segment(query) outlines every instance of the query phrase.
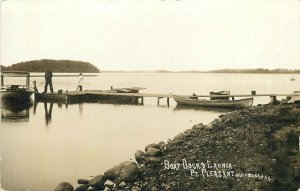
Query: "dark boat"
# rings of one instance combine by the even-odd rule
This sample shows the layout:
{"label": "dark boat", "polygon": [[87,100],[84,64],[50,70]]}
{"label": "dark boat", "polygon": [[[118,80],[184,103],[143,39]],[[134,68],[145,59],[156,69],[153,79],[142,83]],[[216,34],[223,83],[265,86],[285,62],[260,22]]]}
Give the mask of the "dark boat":
{"label": "dark boat", "polygon": [[[26,100],[29,99],[34,92],[34,88],[32,87],[30,87],[30,73],[28,72],[19,72],[13,71],[15,72],[6,71],[8,72],[1,72],[1,83],[0,94],[2,99],[6,99],[10,98],[22,100]],[[18,77],[26,78],[26,82],[24,86],[24,84],[11,84],[5,85],[5,78],[15,78]]]}

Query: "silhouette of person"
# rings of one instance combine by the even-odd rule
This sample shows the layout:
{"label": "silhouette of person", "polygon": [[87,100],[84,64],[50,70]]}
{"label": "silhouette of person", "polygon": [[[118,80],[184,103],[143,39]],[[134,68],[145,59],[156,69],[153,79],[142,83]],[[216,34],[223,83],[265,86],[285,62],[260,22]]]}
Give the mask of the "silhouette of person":
{"label": "silhouette of person", "polygon": [[49,71],[48,67],[45,74],[45,83],[44,92],[42,93],[46,93],[48,88],[48,84],[50,86],[50,90],[52,94],[53,92],[52,80],[52,76],[53,76],[51,71]]}
{"label": "silhouette of person", "polygon": [[82,73],[79,74],[79,78],[78,85],[76,91],[79,91],[77,90],[82,91],[82,86],[83,78]]}

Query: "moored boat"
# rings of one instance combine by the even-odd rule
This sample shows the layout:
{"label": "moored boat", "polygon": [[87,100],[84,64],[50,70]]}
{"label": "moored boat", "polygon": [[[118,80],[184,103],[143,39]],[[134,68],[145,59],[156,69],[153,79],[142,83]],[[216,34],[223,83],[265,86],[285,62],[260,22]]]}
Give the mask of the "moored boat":
{"label": "moored boat", "polygon": [[[212,92],[210,92],[210,95],[215,95],[213,96],[221,95],[222,97],[210,97],[210,100],[219,100],[217,99],[224,100],[229,100],[230,91],[229,91],[225,90],[227,91]],[[224,97],[226,95],[228,95],[228,97]]]}
{"label": "moored boat", "polygon": [[295,80],[294,76],[291,76],[290,81],[295,81]]}
{"label": "moored boat", "polygon": [[215,100],[197,99],[192,98],[188,97],[180,96],[171,94],[178,105],[185,105],[194,106],[207,107],[226,108],[244,108],[251,107],[253,103],[253,98],[248,98],[236,100],[219,100],[221,99]]}
{"label": "moored boat", "polygon": [[[30,87],[30,73],[28,72],[12,72],[6,71],[8,72],[1,72],[1,81],[0,94],[2,99],[6,99],[8,98],[24,100],[29,99],[30,97],[34,92],[34,88],[32,87]],[[26,82],[24,86],[24,84],[15,84],[5,85],[5,78],[14,78],[16,77],[24,77],[26,78]]]}

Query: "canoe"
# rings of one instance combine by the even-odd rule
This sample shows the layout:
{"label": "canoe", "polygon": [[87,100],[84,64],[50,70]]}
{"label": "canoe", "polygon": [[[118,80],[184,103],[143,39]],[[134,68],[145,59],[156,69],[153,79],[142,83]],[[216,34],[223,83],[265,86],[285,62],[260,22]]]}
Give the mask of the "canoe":
{"label": "canoe", "polygon": [[176,101],[178,105],[183,105],[196,106],[207,107],[226,108],[242,108],[251,107],[253,103],[253,98],[248,98],[237,100],[213,100],[199,99],[195,99],[193,98],[180,96],[171,94],[172,95],[174,100]]}
{"label": "canoe", "polygon": [[223,95],[228,95],[228,97],[210,97],[210,100],[219,100],[217,99],[225,100],[229,100],[230,91],[221,91],[219,92],[210,92],[210,95],[220,95],[225,96]]}

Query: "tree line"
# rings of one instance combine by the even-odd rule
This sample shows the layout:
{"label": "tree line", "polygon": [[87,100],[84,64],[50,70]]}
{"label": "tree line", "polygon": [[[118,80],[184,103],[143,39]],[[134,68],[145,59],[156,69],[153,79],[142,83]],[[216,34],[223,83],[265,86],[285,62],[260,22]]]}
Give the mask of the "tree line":
{"label": "tree line", "polygon": [[48,69],[53,72],[61,72],[78,73],[82,72],[83,73],[97,73],[101,71],[96,67],[88,62],[79,61],[63,60],[59,60],[43,59],[41,60],[35,60],[17,63],[10,66],[2,66],[1,64],[1,71],[18,71],[39,72],[44,72]]}

